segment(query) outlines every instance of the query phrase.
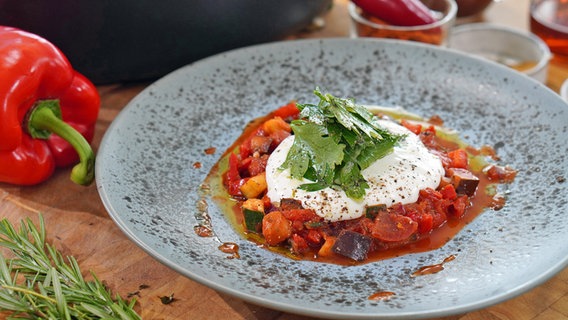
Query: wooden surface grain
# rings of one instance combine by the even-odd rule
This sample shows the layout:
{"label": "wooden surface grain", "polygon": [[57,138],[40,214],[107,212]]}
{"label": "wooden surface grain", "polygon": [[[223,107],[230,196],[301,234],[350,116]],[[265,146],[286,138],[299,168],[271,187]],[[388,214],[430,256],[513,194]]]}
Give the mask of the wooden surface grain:
{"label": "wooden surface grain", "polygon": [[[124,296],[135,296],[138,300],[137,309],[144,319],[215,319],[304,320],[309,318],[260,307],[215,291],[180,275],[150,257],[127,238],[110,219],[98,195],[95,185],[84,187],[74,185],[68,179],[69,170],[60,170],[48,181],[38,186],[22,187],[0,184],[0,214],[15,223],[24,217],[32,217],[35,221],[39,212],[44,215],[48,231],[48,239],[65,254],[75,256],[84,271],[92,270],[115,292]],[[502,303],[466,314],[443,318],[444,320],[503,319],[568,319],[568,268],[541,285],[517,297]],[[148,83],[107,85],[98,87],[102,100],[102,107],[96,130],[94,145],[96,150],[106,129],[124,106],[137,94],[146,87]],[[528,0],[502,0],[492,4],[485,14],[475,20],[492,22],[527,30],[528,24]],[[347,0],[337,0],[332,8],[323,18],[326,26],[319,30],[301,33],[293,37],[344,37],[348,35],[350,24],[346,10]],[[552,60],[546,85],[556,92],[568,75],[568,67]],[[174,294],[175,302],[165,305],[161,303],[159,297]]]}

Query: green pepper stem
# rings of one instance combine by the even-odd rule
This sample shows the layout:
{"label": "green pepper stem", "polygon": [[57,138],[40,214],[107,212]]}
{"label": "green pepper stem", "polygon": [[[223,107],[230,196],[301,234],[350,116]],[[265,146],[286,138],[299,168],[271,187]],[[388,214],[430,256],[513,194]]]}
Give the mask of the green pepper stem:
{"label": "green pepper stem", "polygon": [[80,162],[73,167],[70,178],[73,182],[82,185],[89,185],[94,180],[94,176],[95,155],[88,141],[75,129],[61,119],[61,112],[58,100],[43,100],[38,102],[28,115],[27,122],[27,129],[31,136],[35,138],[47,139],[51,133],[55,134],[67,141],[76,151],[79,156]]}

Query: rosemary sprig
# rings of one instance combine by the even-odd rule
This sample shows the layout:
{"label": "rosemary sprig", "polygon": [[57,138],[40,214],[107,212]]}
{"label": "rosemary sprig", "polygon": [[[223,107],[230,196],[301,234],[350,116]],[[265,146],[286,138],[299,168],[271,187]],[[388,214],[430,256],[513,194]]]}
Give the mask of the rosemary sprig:
{"label": "rosemary sprig", "polygon": [[92,271],[94,281],[85,281],[75,257],[64,258],[56,248],[46,242],[46,233],[44,219],[40,214],[39,219],[39,228],[28,218],[22,220],[18,231],[7,219],[0,220],[0,246],[9,250],[12,254],[9,259],[0,253],[0,311],[11,313],[8,319],[118,319],[129,320],[142,318],[134,311],[135,299],[130,301],[122,299],[118,294],[113,298],[111,293]]}

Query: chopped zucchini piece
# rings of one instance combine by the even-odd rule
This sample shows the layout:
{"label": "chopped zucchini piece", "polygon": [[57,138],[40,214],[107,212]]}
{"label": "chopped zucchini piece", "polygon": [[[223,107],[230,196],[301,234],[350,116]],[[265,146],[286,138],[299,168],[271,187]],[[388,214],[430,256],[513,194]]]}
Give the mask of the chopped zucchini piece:
{"label": "chopped zucchini piece", "polygon": [[247,231],[252,232],[259,232],[262,221],[264,217],[264,212],[260,211],[253,210],[246,208],[243,207],[242,209],[244,217],[245,225]]}
{"label": "chopped zucchini piece", "polygon": [[242,185],[240,189],[244,196],[248,199],[255,198],[261,195],[267,188],[265,173],[264,172],[250,178]]}

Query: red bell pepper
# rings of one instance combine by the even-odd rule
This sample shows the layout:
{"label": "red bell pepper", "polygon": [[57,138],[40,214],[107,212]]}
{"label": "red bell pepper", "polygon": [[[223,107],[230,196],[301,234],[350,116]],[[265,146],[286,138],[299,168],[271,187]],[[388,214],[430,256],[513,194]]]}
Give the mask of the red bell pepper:
{"label": "red bell pepper", "polygon": [[100,105],[100,98],[95,86],[86,78],[74,70],[68,60],[60,50],[48,41],[38,36],[15,28],[0,26],[0,182],[23,185],[32,185],[37,184],[49,178],[57,167],[64,167],[80,161],[71,171],[71,180],[82,185],[89,185],[94,179],[95,155],[89,143],[92,139]]}
{"label": "red bell pepper", "polygon": [[390,24],[398,26],[414,26],[430,24],[436,22],[436,19],[424,4],[418,0],[352,0],[353,3],[360,7],[363,11],[384,21]]}
{"label": "red bell pepper", "polygon": [[450,165],[453,168],[461,168],[466,169],[469,161],[467,152],[463,149],[456,149],[447,153],[448,156],[451,162]]}

